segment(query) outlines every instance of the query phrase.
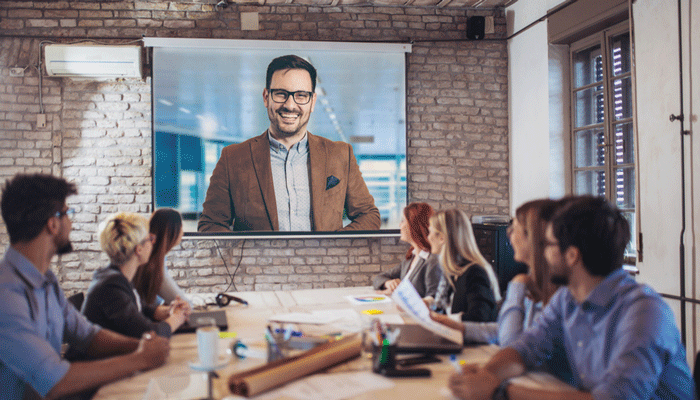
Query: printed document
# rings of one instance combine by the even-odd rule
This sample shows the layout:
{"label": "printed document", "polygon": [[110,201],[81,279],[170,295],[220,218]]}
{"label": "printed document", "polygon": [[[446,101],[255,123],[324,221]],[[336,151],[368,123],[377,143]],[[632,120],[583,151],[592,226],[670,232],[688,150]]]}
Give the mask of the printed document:
{"label": "printed document", "polygon": [[456,343],[463,344],[463,336],[460,331],[451,328],[434,321],[430,317],[430,311],[425,304],[423,300],[409,280],[403,280],[394,291],[391,297],[409,316],[425,328],[447,339]]}

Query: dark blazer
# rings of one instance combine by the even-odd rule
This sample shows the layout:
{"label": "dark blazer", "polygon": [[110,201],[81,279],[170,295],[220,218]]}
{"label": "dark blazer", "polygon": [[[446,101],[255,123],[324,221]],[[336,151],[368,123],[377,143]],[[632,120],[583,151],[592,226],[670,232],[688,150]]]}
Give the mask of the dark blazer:
{"label": "dark blazer", "polygon": [[416,255],[408,259],[404,260],[398,265],[389,270],[374,276],[372,280],[374,289],[378,290],[385,289],[384,284],[387,281],[393,279],[404,279],[408,272],[412,261],[415,257],[418,257],[418,261],[410,280],[413,285],[421,297],[432,296],[434,298],[441,275],[441,269],[439,265],[439,257],[434,254],[429,254],[426,260]]}
{"label": "dark blazer", "polygon": [[[222,232],[254,230],[277,231],[279,227],[270,157],[270,145],[267,131],[259,136],[224,148],[211,177],[198,227],[199,232]],[[380,215],[361,175],[351,146],[343,142],[334,142],[307,132],[309,149],[309,164],[311,193],[312,229],[316,231],[360,230],[376,230],[380,228]],[[348,226],[342,227],[344,209],[352,222]]]}
{"label": "dark blazer", "polygon": [[97,270],[89,287],[81,311],[90,321],[110,330],[132,337],[141,337],[144,332],[155,331],[159,336],[170,337],[172,333],[169,323],[163,322],[154,322],[151,318],[155,311],[155,306],[143,305],[142,312],[138,310],[136,295],[133,286],[116,266],[111,266]]}
{"label": "dark blazer", "polygon": [[[466,321],[489,322],[496,321],[497,317],[497,305],[486,270],[481,265],[472,265],[465,273],[458,277],[455,283],[454,295],[452,299],[451,310],[452,314],[462,312],[461,320]],[[440,287],[436,296],[436,304],[444,304],[446,298],[452,293],[453,289],[451,285],[446,281],[440,283]]]}

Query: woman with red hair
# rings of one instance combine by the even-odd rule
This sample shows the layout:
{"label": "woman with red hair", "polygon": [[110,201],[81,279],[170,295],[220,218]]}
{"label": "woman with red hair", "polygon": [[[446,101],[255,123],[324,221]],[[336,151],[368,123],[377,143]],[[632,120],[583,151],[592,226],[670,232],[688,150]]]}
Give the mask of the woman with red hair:
{"label": "woman with red hair", "polygon": [[427,240],[429,221],[434,212],[432,207],[425,203],[411,203],[404,208],[402,218],[399,226],[400,230],[400,240],[411,245],[406,255],[406,259],[390,270],[381,273],[373,277],[373,287],[383,294],[390,295],[403,279],[409,279],[419,294],[423,297],[434,297],[441,276],[441,272],[437,255],[431,254],[430,244]]}

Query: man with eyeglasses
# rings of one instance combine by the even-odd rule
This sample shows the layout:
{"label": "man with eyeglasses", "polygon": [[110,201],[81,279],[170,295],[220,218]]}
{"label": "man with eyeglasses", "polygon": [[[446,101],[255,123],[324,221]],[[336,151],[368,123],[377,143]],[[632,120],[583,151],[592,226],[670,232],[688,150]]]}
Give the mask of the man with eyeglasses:
{"label": "man with eyeglasses", "polygon": [[[316,102],[316,69],[308,62],[294,54],[275,58],[267,68],[266,86],[262,94],[270,122],[269,128],[262,135],[224,148],[212,175],[198,226],[199,232],[222,232],[256,230],[297,231],[375,230],[380,228],[380,215],[362,177],[351,146],[343,142],[335,142],[308,132],[307,126]],[[343,227],[344,211],[350,223]]]}
{"label": "man with eyeglasses", "polygon": [[[66,299],[50,266],[53,255],[69,253],[72,249],[69,237],[72,225],[71,218],[75,211],[65,205],[66,197],[77,193],[75,186],[60,178],[39,174],[35,175],[17,175],[4,185],[0,205],[1,211],[11,242],[0,262],[0,368],[0,400],[47,398],[51,399],[84,392],[105,383],[128,376],[137,371],[153,368],[163,364],[169,353],[169,341],[149,332],[140,340],[121,335],[88,322]],[[69,362],[61,356],[62,343],[67,343],[72,353],[83,355],[92,361]]]}
{"label": "man with eyeglasses", "polygon": [[[549,265],[552,282],[566,286],[557,291],[531,327],[523,332],[520,337],[494,355],[486,364],[465,366],[462,373],[453,375],[448,382],[453,394],[460,399],[508,399],[512,400],[581,399],[693,399],[693,385],[684,349],[672,310],[651,287],[636,282],[622,267],[625,248],[630,239],[629,224],[620,211],[602,197],[582,196],[570,200],[556,212],[545,233],[545,259]],[[573,388],[537,388],[516,383],[510,384],[510,379],[530,370],[542,369],[546,365],[550,366],[549,372],[570,384]]]}

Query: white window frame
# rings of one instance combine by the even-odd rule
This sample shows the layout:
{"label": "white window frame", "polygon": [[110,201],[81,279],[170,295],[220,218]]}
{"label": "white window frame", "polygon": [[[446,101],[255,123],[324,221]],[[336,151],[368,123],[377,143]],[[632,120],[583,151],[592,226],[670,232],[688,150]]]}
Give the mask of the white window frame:
{"label": "white window frame", "polygon": [[[611,68],[612,63],[609,59],[611,53],[610,44],[610,38],[629,32],[631,41],[632,37],[628,21],[623,21],[571,44],[569,49],[570,81],[570,163],[571,169],[570,192],[576,194],[587,194],[577,187],[577,171],[604,171],[605,177],[605,198],[612,203],[617,204],[615,183],[613,180],[616,176],[616,170],[632,168],[634,172],[634,179],[630,180],[634,188],[630,196],[630,200],[634,206],[633,208],[619,207],[623,213],[631,213],[629,220],[632,230],[632,238],[626,253],[626,262],[635,263],[636,247],[636,217],[637,213],[636,188],[638,170],[636,164],[636,143],[632,146],[634,157],[630,163],[618,163],[614,162],[615,139],[614,134],[616,125],[625,124],[630,124],[633,134],[635,121],[634,109],[630,110],[631,116],[618,119],[613,118],[615,105],[612,86],[614,81],[629,78],[632,86],[634,86],[634,76],[632,66],[627,72],[617,75],[613,75]],[[576,128],[576,93],[594,88],[603,84],[604,121]],[[581,51],[597,45],[601,47],[603,75],[603,80],[576,88],[574,76],[575,70],[574,55]],[[577,167],[577,145],[576,134],[581,131],[589,130],[593,128],[603,129],[604,144],[598,145],[603,148],[605,162],[603,166],[597,166]],[[629,93],[631,105],[634,102],[632,89]],[[632,44],[629,45],[630,60],[633,56]],[[635,134],[632,139],[636,142]]]}

